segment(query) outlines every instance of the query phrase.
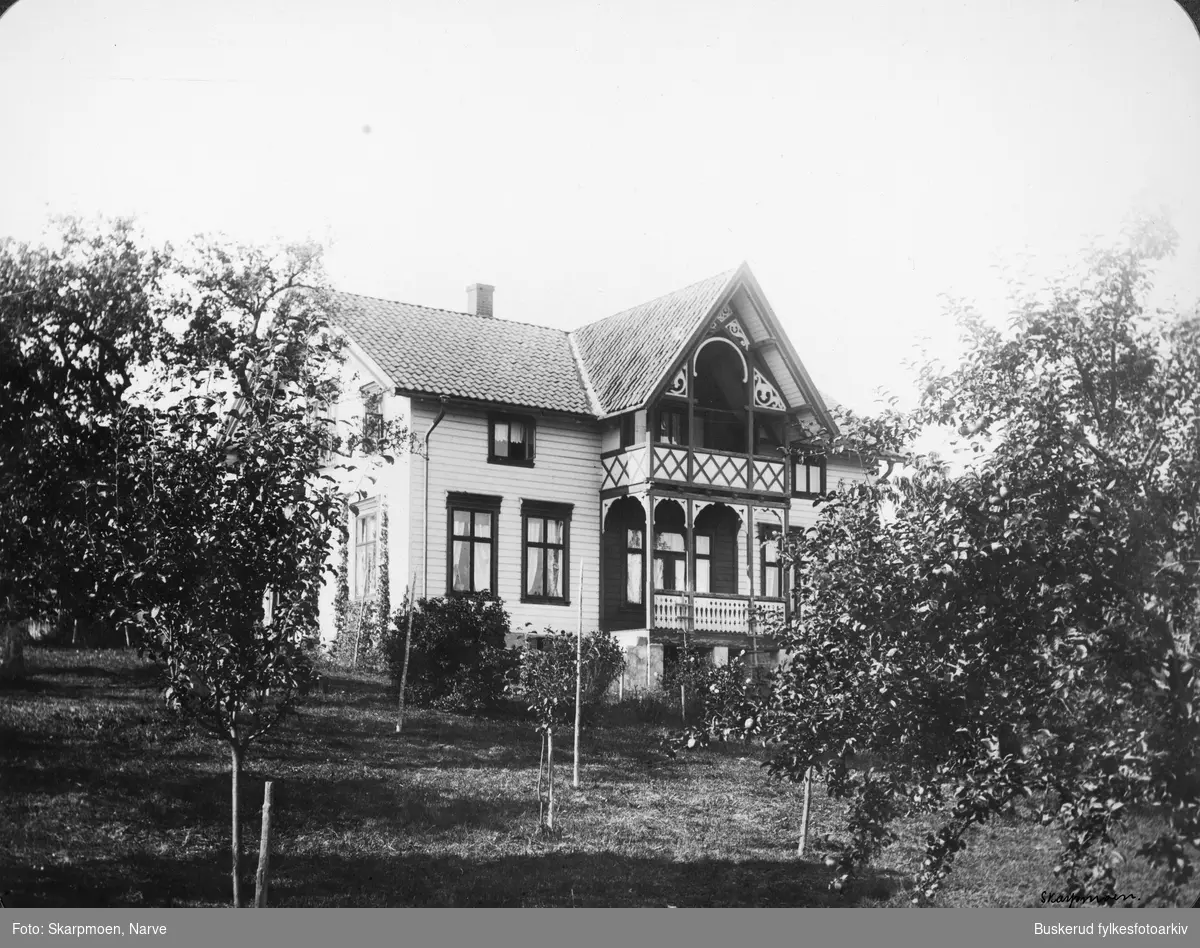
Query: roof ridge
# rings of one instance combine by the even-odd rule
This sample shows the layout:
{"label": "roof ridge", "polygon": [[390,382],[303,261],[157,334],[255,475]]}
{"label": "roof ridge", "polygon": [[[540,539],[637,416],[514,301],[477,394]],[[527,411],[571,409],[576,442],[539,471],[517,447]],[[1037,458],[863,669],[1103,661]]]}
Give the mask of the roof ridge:
{"label": "roof ridge", "polygon": [[489,316],[414,303],[342,290],[334,290],[342,294],[394,305],[408,306],[424,310],[485,320],[492,320],[500,323],[518,325],[561,333],[569,336],[569,331],[552,326],[504,317]]}
{"label": "roof ridge", "polygon": [[597,417],[604,415],[603,407],[593,385],[585,362],[573,334],[567,333],[568,344],[574,361],[586,396],[593,413]]}
{"label": "roof ridge", "polygon": [[571,331],[573,333],[613,318],[626,314],[664,299],[684,293],[702,284],[724,278],[725,282],[741,269],[741,265],[709,276],[633,305],[619,311],[584,324]]}

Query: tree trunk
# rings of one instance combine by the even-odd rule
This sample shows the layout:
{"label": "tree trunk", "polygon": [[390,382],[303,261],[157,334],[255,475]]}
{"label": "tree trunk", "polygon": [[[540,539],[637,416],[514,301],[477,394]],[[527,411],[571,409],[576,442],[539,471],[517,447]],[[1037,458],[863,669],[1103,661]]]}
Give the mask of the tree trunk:
{"label": "tree trunk", "polygon": [[237,743],[230,743],[231,755],[232,843],[232,867],[233,907],[241,907],[240,886],[240,871],[241,837],[239,799],[239,789],[242,766],[242,750]]}

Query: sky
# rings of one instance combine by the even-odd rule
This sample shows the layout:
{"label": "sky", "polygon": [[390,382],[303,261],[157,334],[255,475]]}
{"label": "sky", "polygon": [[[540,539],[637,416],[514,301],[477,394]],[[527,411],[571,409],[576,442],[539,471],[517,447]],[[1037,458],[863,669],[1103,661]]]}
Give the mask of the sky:
{"label": "sky", "polygon": [[0,234],[36,239],[51,214],[134,215],[153,238],[180,241],[204,231],[250,241],[315,239],[327,245],[328,272],[341,290],[464,311],[468,283],[493,283],[497,316],[571,329],[748,261],[818,386],[855,409],[871,410],[880,387],[906,400],[912,389],[906,363],[921,348],[950,359],[956,334],[940,294],[970,298],[999,318],[1007,309],[997,267],[1023,260],[1035,274],[1060,270],[1090,239],[1110,237],[1132,213],[1163,208],[1181,234],[1181,248],[1160,279],[1163,298],[1189,309],[1200,297],[1200,37],[1173,0],[860,0],[844,4],[803,0],[603,0],[341,0],[213,0],[199,5],[155,0],[21,0],[0,19]]}

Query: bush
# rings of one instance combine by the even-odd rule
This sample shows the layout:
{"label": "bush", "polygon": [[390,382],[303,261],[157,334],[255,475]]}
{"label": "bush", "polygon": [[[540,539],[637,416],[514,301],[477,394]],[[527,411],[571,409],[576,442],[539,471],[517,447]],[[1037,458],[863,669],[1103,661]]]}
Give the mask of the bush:
{"label": "bush", "polygon": [[[510,673],[514,671],[517,660],[514,650],[505,648],[505,638],[510,628],[509,617],[500,598],[485,592],[419,600],[414,614],[407,680],[407,701],[413,704],[471,711],[494,707],[502,701]],[[383,650],[389,674],[396,686],[400,683],[404,661],[407,615],[403,609],[395,612],[383,637]]]}
{"label": "bush", "polygon": [[[573,722],[575,698],[577,644],[575,635],[547,630],[548,635],[540,640],[540,648],[528,647],[521,652],[520,675],[515,690],[526,702],[541,724],[565,724]],[[609,632],[593,632],[583,636],[581,699],[583,712],[589,719],[623,669],[625,663],[624,652]]]}
{"label": "bush", "polygon": [[747,664],[744,651],[736,655],[731,654],[727,664],[719,665],[712,662],[710,649],[690,649],[685,653],[681,652],[676,660],[665,665],[661,681],[665,700],[671,707],[678,709],[681,683],[686,687],[689,721],[696,720],[706,723],[736,721],[749,701],[761,693],[770,669]]}

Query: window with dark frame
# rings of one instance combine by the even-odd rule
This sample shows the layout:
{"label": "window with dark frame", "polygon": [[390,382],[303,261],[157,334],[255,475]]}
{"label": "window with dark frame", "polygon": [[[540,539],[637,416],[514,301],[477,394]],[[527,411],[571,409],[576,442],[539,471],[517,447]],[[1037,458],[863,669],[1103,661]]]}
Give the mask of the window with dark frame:
{"label": "window with dark frame", "polygon": [[536,423],[531,416],[504,414],[494,414],[489,416],[489,463],[500,463],[532,466],[534,462],[535,450]]}
{"label": "window with dark frame", "polygon": [[376,585],[376,577],[378,529],[378,511],[377,502],[371,500],[369,508],[366,502],[357,506],[354,522],[354,552],[353,599],[360,600],[368,597],[374,592]]}
{"label": "window with dark frame", "polygon": [[644,605],[645,576],[644,533],[641,528],[628,528],[626,532],[625,583],[625,593],[624,604],[632,606]]}
{"label": "window with dark frame", "polygon": [[783,598],[782,582],[783,578],[783,570],[780,555],[781,532],[775,528],[761,528],[760,533],[761,556],[760,585],[761,595],[765,598]]}
{"label": "window with dark frame", "polygon": [[382,409],[382,396],[378,393],[365,396],[362,435],[362,450],[366,453],[374,453],[381,450],[384,429]]}
{"label": "window with dark frame", "polygon": [[655,542],[654,560],[655,568],[655,588],[665,590],[682,590],[686,572],[686,547],[684,535],[678,532],[662,531],[656,533],[654,538]]}
{"label": "window with dark frame", "polygon": [[710,593],[712,589],[712,555],[714,538],[711,534],[697,533],[694,536],[695,549],[694,553],[695,593]]}
{"label": "window with dark frame", "polygon": [[682,408],[670,408],[668,409],[660,409],[657,414],[658,423],[656,431],[656,438],[658,442],[681,446],[686,446],[688,442],[687,431],[687,414]]}
{"label": "window with dark frame", "polygon": [[497,522],[501,499],[497,497],[452,493],[448,499],[449,527],[448,545],[448,593],[496,591],[496,568]]}
{"label": "window with dark frame", "polygon": [[794,464],[793,491],[793,496],[815,498],[826,493],[826,458],[822,455],[809,455],[797,459]]}
{"label": "window with dark frame", "polygon": [[522,504],[523,535],[522,568],[522,601],[569,603],[569,539],[572,505],[527,501]]}

